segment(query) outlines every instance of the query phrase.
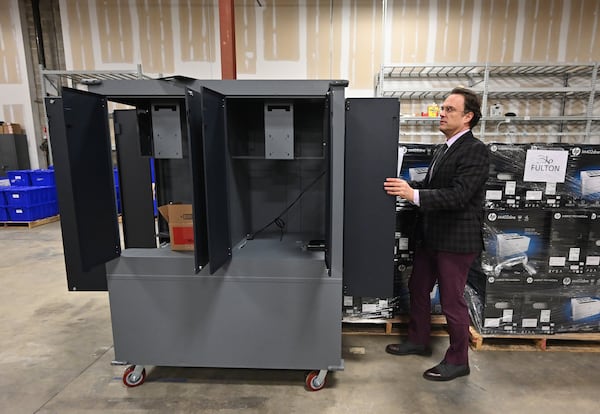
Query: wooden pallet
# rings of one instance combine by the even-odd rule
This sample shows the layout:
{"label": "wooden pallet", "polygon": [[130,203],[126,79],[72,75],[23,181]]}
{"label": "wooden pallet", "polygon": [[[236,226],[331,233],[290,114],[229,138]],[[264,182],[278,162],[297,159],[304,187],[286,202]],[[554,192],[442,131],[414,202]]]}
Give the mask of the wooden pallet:
{"label": "wooden pallet", "polygon": [[[346,335],[402,335],[407,333],[407,329],[409,318],[406,314],[395,318],[385,319],[348,318],[343,318],[342,323],[342,333]],[[446,324],[446,320],[444,315],[431,315],[432,329],[431,336],[448,336],[447,332],[445,328]]]}
{"label": "wooden pallet", "polygon": [[0,227],[11,227],[15,226],[32,228],[43,225],[53,222],[58,221],[60,217],[58,214],[54,216],[48,217],[41,219],[33,221],[14,221],[0,222]]}
{"label": "wooden pallet", "polygon": [[575,352],[600,352],[600,333],[562,333],[550,335],[536,334],[525,334],[527,335],[513,334],[481,335],[474,327],[470,327],[471,346],[473,350],[480,351],[490,350],[495,351],[552,351]]}

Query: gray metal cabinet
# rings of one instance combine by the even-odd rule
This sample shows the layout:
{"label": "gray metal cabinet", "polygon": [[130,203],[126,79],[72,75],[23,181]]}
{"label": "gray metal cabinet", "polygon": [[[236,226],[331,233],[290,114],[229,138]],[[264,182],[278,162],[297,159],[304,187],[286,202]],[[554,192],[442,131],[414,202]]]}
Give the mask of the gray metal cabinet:
{"label": "gray metal cabinet", "polygon": [[7,171],[25,169],[29,169],[30,167],[27,144],[27,139],[26,135],[18,134],[0,134],[0,177],[6,176]]}
{"label": "gray metal cabinet", "polygon": [[[139,385],[145,377],[143,365],[199,366],[253,368],[308,369],[317,371],[306,378],[309,389],[320,389],[329,370],[342,370],[341,345],[342,294],[391,296],[393,287],[393,259],[395,200],[383,192],[383,180],[397,172],[398,100],[388,98],[348,99],[344,98],[345,81],[207,81],[176,77],[170,80],[106,81],[84,92],[65,88],[61,97],[46,99],[57,180],[69,289],[109,290],[116,359],[136,364],[124,372],[125,385]],[[194,221],[194,252],[171,251],[164,221],[149,214],[149,158],[156,172],[156,195],[159,205],[171,202],[191,203]],[[135,106],[135,110],[116,112],[114,118],[123,205],[124,247],[119,242],[106,108],[107,99]]]}

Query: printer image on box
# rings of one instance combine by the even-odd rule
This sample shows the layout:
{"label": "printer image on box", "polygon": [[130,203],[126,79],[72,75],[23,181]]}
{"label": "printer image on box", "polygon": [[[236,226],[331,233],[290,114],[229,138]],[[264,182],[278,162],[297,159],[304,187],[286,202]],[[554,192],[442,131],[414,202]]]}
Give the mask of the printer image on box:
{"label": "printer image on box", "polygon": [[410,168],[408,169],[410,181],[420,181],[424,180],[426,175],[428,171],[428,167],[413,167],[415,168]]}
{"label": "printer image on box", "polygon": [[496,255],[499,257],[505,257],[512,256],[518,254],[526,254],[529,247],[530,238],[516,233],[502,233],[497,235],[497,248]]}
{"label": "printer image on box", "polygon": [[594,297],[579,297],[577,298],[572,298],[571,301],[572,319],[576,321],[588,318],[600,318],[600,298]]}
{"label": "printer image on box", "polygon": [[500,233],[496,235],[496,248],[495,263],[487,263],[488,261],[484,259],[482,265],[484,269],[493,270],[494,276],[499,276],[503,270],[510,270],[520,265],[529,275],[534,275],[538,272],[528,263],[529,259],[527,253],[531,241],[530,237],[514,233]]}
{"label": "printer image on box", "polygon": [[586,171],[580,171],[581,185],[581,195],[584,196],[600,192],[600,170],[590,170]]}

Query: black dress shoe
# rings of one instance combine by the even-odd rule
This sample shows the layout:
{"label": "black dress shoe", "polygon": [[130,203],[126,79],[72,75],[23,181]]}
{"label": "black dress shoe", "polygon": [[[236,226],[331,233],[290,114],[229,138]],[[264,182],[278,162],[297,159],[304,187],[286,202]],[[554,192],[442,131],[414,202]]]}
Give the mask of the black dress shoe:
{"label": "black dress shoe", "polygon": [[454,379],[458,377],[465,376],[470,374],[470,370],[469,365],[455,365],[447,363],[443,360],[441,363],[434,367],[424,372],[423,377],[428,380],[435,381],[448,381]]}
{"label": "black dress shoe", "polygon": [[432,352],[431,348],[427,346],[414,344],[407,340],[406,342],[398,344],[391,344],[387,345],[385,351],[388,353],[395,355],[412,355],[431,356]]}

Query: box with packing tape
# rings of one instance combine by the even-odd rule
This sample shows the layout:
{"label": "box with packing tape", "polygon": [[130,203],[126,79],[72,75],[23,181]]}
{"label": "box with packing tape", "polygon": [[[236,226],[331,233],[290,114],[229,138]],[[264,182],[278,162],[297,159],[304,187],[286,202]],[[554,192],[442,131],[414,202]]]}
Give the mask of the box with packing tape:
{"label": "box with packing tape", "polygon": [[170,242],[172,250],[183,251],[194,251],[193,215],[191,204],[169,204],[158,207],[159,212],[168,223],[169,227]]}

